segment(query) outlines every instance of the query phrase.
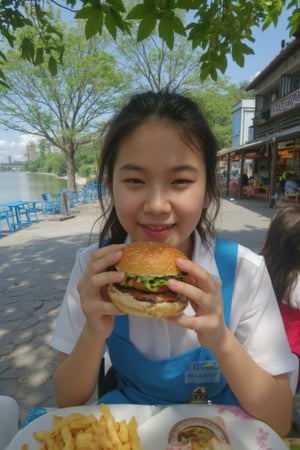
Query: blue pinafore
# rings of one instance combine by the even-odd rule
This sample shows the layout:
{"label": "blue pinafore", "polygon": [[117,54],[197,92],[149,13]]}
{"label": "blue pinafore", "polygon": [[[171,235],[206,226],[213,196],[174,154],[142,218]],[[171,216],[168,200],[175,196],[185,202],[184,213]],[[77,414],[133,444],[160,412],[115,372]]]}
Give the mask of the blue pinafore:
{"label": "blue pinafore", "polygon": [[[118,375],[118,390],[114,390],[104,395],[98,402],[113,403],[159,404],[174,404],[195,402],[199,403],[207,401],[216,404],[238,405],[239,403],[231,391],[211,351],[202,346],[167,359],[159,360],[151,360],[144,356],[129,340],[128,315],[116,316],[113,334],[106,340],[112,364]],[[225,323],[229,326],[233,289],[235,276],[238,244],[218,238],[216,242],[215,257],[222,284],[222,294],[223,298]]]}

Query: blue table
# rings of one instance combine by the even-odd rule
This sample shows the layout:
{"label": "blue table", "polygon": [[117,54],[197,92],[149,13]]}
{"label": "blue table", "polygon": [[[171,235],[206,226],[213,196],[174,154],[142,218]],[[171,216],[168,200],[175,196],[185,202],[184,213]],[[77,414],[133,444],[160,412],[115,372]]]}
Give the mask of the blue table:
{"label": "blue table", "polygon": [[[38,205],[42,201],[16,201],[14,202],[8,202],[0,203],[0,206],[9,208],[11,214],[12,226],[15,232],[17,228],[19,229],[23,229],[25,225],[31,225],[32,223],[31,217],[31,213],[34,213],[37,221],[39,221],[37,214],[39,210]],[[43,210],[41,207],[41,211]]]}
{"label": "blue table", "polygon": [[14,232],[15,230],[13,223],[12,215],[10,210],[11,209],[6,206],[1,206],[0,204],[0,238],[2,238],[2,221],[5,221],[7,226],[7,231],[10,232]]}

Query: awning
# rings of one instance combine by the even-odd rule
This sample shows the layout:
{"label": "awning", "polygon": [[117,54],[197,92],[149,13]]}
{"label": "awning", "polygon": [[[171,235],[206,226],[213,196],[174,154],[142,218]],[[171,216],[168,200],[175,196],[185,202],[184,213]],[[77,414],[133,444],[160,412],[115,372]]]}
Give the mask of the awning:
{"label": "awning", "polygon": [[229,154],[239,154],[251,152],[255,151],[256,154],[258,149],[262,149],[265,145],[269,144],[274,141],[279,142],[283,139],[298,138],[300,137],[300,126],[297,126],[292,129],[288,130],[284,130],[274,134],[266,136],[266,137],[259,140],[249,142],[240,146],[232,147],[225,149],[219,151],[217,155],[218,157],[223,156]]}

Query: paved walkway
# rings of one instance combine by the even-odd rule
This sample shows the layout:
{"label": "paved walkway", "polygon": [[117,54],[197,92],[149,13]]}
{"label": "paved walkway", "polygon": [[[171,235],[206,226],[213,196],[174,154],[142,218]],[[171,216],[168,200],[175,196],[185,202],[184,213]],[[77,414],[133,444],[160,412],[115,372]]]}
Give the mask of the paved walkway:
{"label": "paved walkway", "polygon": [[[92,226],[99,213],[97,202],[85,205],[81,205],[72,211],[75,217],[65,220],[50,220],[41,222],[21,231],[7,236],[0,240],[0,283],[1,287],[0,302],[0,393],[13,396],[18,402],[20,406],[21,420],[32,406],[42,405],[47,406],[55,406],[52,385],[52,377],[57,354],[47,345],[51,334],[71,269],[75,259],[76,249],[88,245]],[[217,223],[221,235],[238,241],[258,252],[272,216],[277,208],[270,209],[267,203],[251,200],[242,200],[236,201],[222,200],[222,208]],[[94,237],[98,235],[97,225],[94,229]]]}

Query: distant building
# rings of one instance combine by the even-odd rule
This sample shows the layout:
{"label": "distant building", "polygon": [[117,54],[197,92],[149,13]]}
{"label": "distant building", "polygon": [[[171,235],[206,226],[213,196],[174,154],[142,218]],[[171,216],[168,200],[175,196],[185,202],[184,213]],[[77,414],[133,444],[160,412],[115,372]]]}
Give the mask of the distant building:
{"label": "distant building", "polygon": [[[238,134],[238,117],[235,120],[233,135],[233,146],[228,149],[221,150],[218,154],[219,165],[227,168],[226,190],[229,196],[230,175],[231,165],[239,163],[240,171],[244,171],[245,161],[252,159],[254,175],[258,175],[263,170],[269,173],[269,182],[257,187],[265,193],[264,198],[268,200],[273,207],[276,188],[280,174],[285,171],[289,171],[299,174],[300,170],[300,36],[296,35],[289,43],[282,45],[280,53],[248,84],[246,91],[255,90],[255,113],[253,119],[253,137],[244,143]],[[241,186],[239,195],[243,195]]]}
{"label": "distant building", "polygon": [[29,161],[35,161],[39,156],[39,152],[38,143],[33,141],[31,141],[26,145],[26,149],[27,159]]}
{"label": "distant building", "polygon": [[244,99],[239,102],[233,107],[232,120],[232,148],[244,144],[253,138],[253,127],[252,129],[254,114],[255,116],[255,99]]}
{"label": "distant building", "polygon": [[57,153],[61,152],[61,150],[48,142],[46,139],[41,139],[33,141],[33,140],[28,143],[26,147],[27,159],[29,161],[34,161],[38,159],[39,158],[42,151],[45,153]]}

